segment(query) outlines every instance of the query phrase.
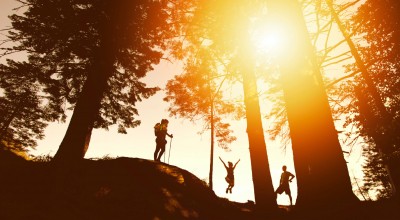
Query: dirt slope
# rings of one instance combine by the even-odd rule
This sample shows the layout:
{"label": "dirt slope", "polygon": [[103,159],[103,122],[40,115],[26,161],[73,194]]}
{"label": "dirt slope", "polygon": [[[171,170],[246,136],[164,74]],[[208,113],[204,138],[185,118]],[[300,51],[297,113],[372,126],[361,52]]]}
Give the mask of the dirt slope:
{"label": "dirt slope", "polygon": [[400,220],[400,205],[390,200],[377,202],[361,202],[353,204],[341,204],[336,207],[310,208],[303,210],[299,210],[295,207],[281,207],[274,213],[270,213],[266,216],[256,217],[254,213],[254,204],[244,204],[232,202],[218,197],[197,177],[185,170],[162,163],[136,158],[120,158],[108,160],[84,160],[78,163],[57,165],[47,162],[37,162],[27,161],[7,151],[0,150],[0,220],[23,219],[43,220],[48,219],[94,220],[111,219],[164,220],[197,219],[212,220],[234,220],[238,219],[249,220],[267,219],[272,220],[347,220]]}
{"label": "dirt slope", "polygon": [[0,156],[0,219],[155,219],[249,219],[248,213],[240,211],[237,207],[225,199],[219,198],[198,178],[185,170],[165,164],[137,158],[120,158],[100,161],[86,160],[74,165],[71,169],[69,166],[57,167],[50,163],[26,161],[20,158],[5,156]]}

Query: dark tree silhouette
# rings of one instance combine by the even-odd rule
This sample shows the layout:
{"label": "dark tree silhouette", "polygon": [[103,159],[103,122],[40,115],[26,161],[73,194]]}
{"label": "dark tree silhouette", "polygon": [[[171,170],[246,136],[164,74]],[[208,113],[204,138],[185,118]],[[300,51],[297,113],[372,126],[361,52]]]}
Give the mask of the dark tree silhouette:
{"label": "dark tree silhouette", "polygon": [[3,90],[0,98],[0,141],[9,148],[19,151],[25,151],[29,148],[35,148],[37,144],[37,139],[42,139],[44,136],[44,130],[47,126],[48,122],[58,119],[58,113],[51,110],[53,109],[45,101],[46,99],[40,93],[40,69],[34,68],[29,63],[20,63],[8,60],[7,65],[0,65],[0,88]]}
{"label": "dark tree silhouette", "polygon": [[274,188],[272,187],[272,178],[270,172],[269,163],[265,140],[261,114],[258,90],[256,77],[254,73],[254,62],[248,59],[252,57],[247,53],[242,53],[246,56],[247,54],[247,59],[243,58],[244,61],[243,66],[240,71],[243,78],[244,101],[246,109],[247,132],[248,136],[252,170],[253,182],[255,192],[255,198],[258,211],[273,211],[277,206],[275,199]]}
{"label": "dark tree silhouette", "polygon": [[55,156],[55,160],[78,160],[84,157],[90,140],[91,133],[93,128],[106,128],[117,123],[119,132],[126,133],[126,128],[139,126],[140,121],[134,118],[138,114],[135,103],[154,94],[159,88],[149,88],[139,80],[145,76],[162,57],[162,51],[166,49],[179,30],[177,25],[185,19],[184,15],[179,13],[178,8],[183,10],[190,2],[159,1],[145,0],[135,1],[121,0],[115,1],[97,0],[93,1],[77,0],[29,0],[24,3],[26,11],[22,16],[16,15],[11,16],[13,29],[8,38],[20,44],[12,49],[19,51],[27,51],[32,59],[45,70],[52,82],[45,90],[52,95],[54,100],[64,100],[73,105],[74,109],[71,120],[64,138]]}
{"label": "dark tree silhouette", "polygon": [[251,17],[261,12],[263,3],[255,1],[243,1],[230,2],[220,1],[201,1],[197,9],[193,14],[193,20],[187,28],[189,35],[185,36],[185,41],[176,53],[179,56],[187,56],[196,53],[199,47],[205,47],[212,48],[216,58],[220,59],[225,72],[230,74],[230,80],[242,82],[246,81],[243,86],[245,91],[245,99],[247,127],[252,168],[254,191],[256,205],[258,211],[263,212],[274,210],[277,206],[274,195],[272,180],[270,173],[263,128],[262,127],[257,87],[256,88],[255,63],[251,56],[247,56],[249,51],[245,52],[250,46],[248,32],[250,28],[249,24]]}
{"label": "dark tree silhouette", "polygon": [[203,131],[210,130],[210,159],[209,186],[213,190],[213,177],[214,145],[215,139],[219,146],[225,149],[229,149],[228,145],[237,139],[232,135],[233,131],[230,128],[230,124],[223,121],[223,116],[227,117],[241,111],[242,107],[232,102],[224,100],[222,87],[226,77],[218,73],[216,59],[212,57],[210,51],[202,50],[202,52],[194,53],[195,57],[189,58],[184,68],[184,73],[176,76],[171,80],[169,80],[166,86],[166,95],[164,100],[170,103],[169,111],[172,116],[176,116],[188,119],[192,122],[200,121],[204,121],[205,126]]}
{"label": "dark tree silhouette", "polygon": [[380,2],[367,0],[358,9],[356,14],[352,20],[352,25],[357,28],[353,28],[361,36],[365,43],[357,47],[359,56],[356,64],[350,67],[350,71],[361,71],[362,75],[356,78],[355,97],[357,100],[356,105],[359,111],[355,118],[357,124],[363,135],[369,139],[375,147],[387,170],[389,175],[385,180],[390,182],[393,195],[400,202],[400,196],[399,192],[400,186],[400,133],[399,135],[400,125],[399,115],[400,109],[399,71],[400,67],[398,61],[400,57],[399,36],[400,20],[398,16],[400,9],[400,5],[398,1],[384,1]]}
{"label": "dark tree silhouette", "polygon": [[363,184],[361,188],[363,192],[370,193],[374,193],[378,199],[390,198],[392,195],[393,189],[392,191],[392,186],[390,183],[389,176],[387,170],[386,164],[384,163],[383,159],[376,146],[374,146],[372,141],[368,147],[363,148],[363,156],[367,159],[363,167],[364,175],[362,180]]}
{"label": "dark tree silhouette", "polygon": [[292,144],[294,161],[298,186],[298,196],[296,204],[300,206],[316,206],[325,204],[340,204],[346,201],[352,201],[356,200],[351,188],[351,182],[333,121],[331,112],[321,75],[304,20],[300,5],[296,0],[273,1],[269,0],[267,4],[269,8],[271,19],[286,28],[287,38],[291,46],[279,57],[282,82]]}

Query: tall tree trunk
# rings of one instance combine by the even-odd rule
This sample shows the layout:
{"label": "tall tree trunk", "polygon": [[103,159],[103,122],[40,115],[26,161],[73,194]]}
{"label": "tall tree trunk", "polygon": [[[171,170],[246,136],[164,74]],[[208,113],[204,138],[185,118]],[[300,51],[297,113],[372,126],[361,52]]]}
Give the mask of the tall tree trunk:
{"label": "tall tree trunk", "polygon": [[372,96],[372,100],[379,112],[379,117],[374,114],[368,119],[376,122],[375,129],[382,132],[374,132],[373,136],[370,136],[373,138],[380,153],[384,158],[387,157],[388,159],[384,160],[388,171],[389,179],[391,180],[392,192],[397,201],[400,201],[400,196],[397,190],[400,190],[400,158],[398,157],[392,156],[395,149],[396,143],[392,142],[396,140],[395,136],[399,133],[392,124],[393,119],[388,112],[385,106],[382,98],[378,91],[374,82],[354,43],[346,31],[346,30],[333,6],[332,0],[327,0],[332,16],[339,28],[347,43],[359,69],[366,85],[367,91]]}
{"label": "tall tree trunk", "polygon": [[[249,145],[254,190],[255,200],[257,212],[262,213],[273,211],[277,208],[277,205],[269,166],[269,162],[267,153],[262,124],[256,78],[251,67],[252,60],[247,60],[249,61],[244,63],[245,68],[242,71],[243,79],[244,101],[246,110],[247,130]],[[249,56],[245,59],[245,60],[249,59]]]}
{"label": "tall tree trunk", "polygon": [[211,91],[211,88],[210,91],[210,101],[211,99],[210,105],[211,103],[210,112],[210,116],[211,132],[210,130],[211,135],[211,139],[210,158],[210,163],[209,180],[209,185],[210,189],[213,189],[213,168],[214,150],[214,135],[215,131],[214,118],[214,103]]}
{"label": "tall tree trunk", "polygon": [[281,77],[283,88],[292,144],[295,168],[297,176],[298,192],[297,205],[301,207],[310,206],[316,206],[324,204],[340,204],[347,201],[357,201],[352,191],[351,183],[346,164],[334,125],[330,108],[314,52],[308,33],[300,5],[297,0],[268,0],[268,7],[272,19],[287,29],[286,44],[292,46],[279,58],[281,69]]}
{"label": "tall tree trunk", "polygon": [[94,62],[88,72],[89,72],[88,77],[83,87],[82,91],[74,109],[74,111],[66,133],[54,158],[55,161],[73,161],[83,159],[88,147],[95,119],[99,112],[102,98],[107,86],[108,79],[114,69],[115,56],[114,45],[111,28],[111,24],[107,24],[104,29],[100,45],[95,54]]}

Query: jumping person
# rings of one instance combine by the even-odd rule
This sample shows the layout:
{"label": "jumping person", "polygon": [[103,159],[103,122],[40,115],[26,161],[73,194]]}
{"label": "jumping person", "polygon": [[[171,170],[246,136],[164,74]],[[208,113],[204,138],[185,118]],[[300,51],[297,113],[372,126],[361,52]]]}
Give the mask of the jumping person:
{"label": "jumping person", "polygon": [[167,136],[173,138],[173,136],[172,134],[168,134],[167,127],[168,129],[168,123],[169,123],[167,119],[163,119],[162,118],[161,123],[157,123],[154,128],[155,133],[156,137],[156,148],[154,154],[154,160],[159,162],[162,156],[165,151],[165,147],[167,142],[166,137]]}
{"label": "jumping person", "polygon": [[282,168],[283,172],[282,172],[280,180],[280,184],[275,193],[276,198],[278,194],[282,194],[284,192],[289,196],[290,202],[291,207],[292,205],[292,198],[290,189],[289,184],[290,181],[291,183],[295,176],[291,173],[287,171],[286,172],[287,168],[285,165]]}
{"label": "jumping person", "polygon": [[228,161],[228,167],[223,160],[222,160],[220,156],[219,158],[223,164],[226,169],[227,173],[227,177],[226,175],[225,179],[228,184],[228,186],[226,190],[226,193],[230,192],[231,193],[232,193],[232,189],[234,186],[234,170],[236,166],[240,160],[240,158],[233,166],[232,162]]}

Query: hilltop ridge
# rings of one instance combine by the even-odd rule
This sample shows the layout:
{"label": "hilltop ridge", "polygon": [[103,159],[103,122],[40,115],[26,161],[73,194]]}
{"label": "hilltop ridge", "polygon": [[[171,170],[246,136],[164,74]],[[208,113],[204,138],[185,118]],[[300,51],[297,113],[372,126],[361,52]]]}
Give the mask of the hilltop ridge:
{"label": "hilltop ridge", "polygon": [[49,162],[34,162],[9,155],[5,156],[2,151],[0,166],[1,183],[0,192],[2,198],[0,202],[0,219],[141,219],[249,219],[249,213],[241,211],[237,206],[227,200],[218,197],[208,188],[206,184],[188,171],[166,164],[143,159],[122,157],[108,160],[90,160],[86,159],[76,164],[60,167],[55,166]]}
{"label": "hilltop ridge", "polygon": [[279,206],[276,212],[261,216],[256,215],[253,203],[246,204],[234,202],[219,197],[208,187],[206,183],[187,171],[178,167],[145,159],[121,157],[114,159],[93,160],[87,159],[71,164],[55,164],[51,162],[39,162],[29,161],[10,152],[0,149],[0,219],[10,220],[15,219],[94,219],[98,220],[107,219],[174,220],[187,219],[222,220],[226,219],[233,220],[257,220],[261,219],[278,220],[326,219],[332,220],[336,219],[391,220],[400,219],[400,205],[391,200],[387,200],[376,202],[361,202],[353,204],[344,204],[337,207],[328,207],[303,210],[298,210],[294,207]]}

